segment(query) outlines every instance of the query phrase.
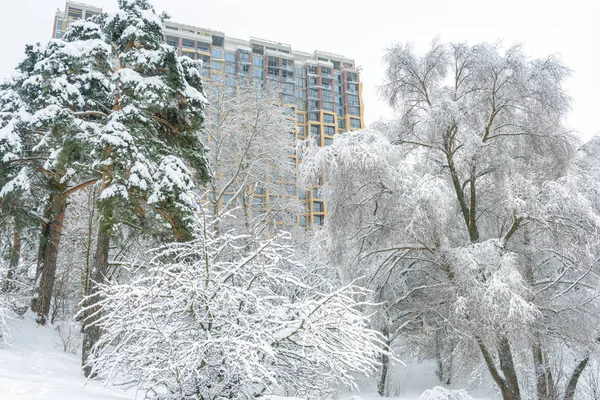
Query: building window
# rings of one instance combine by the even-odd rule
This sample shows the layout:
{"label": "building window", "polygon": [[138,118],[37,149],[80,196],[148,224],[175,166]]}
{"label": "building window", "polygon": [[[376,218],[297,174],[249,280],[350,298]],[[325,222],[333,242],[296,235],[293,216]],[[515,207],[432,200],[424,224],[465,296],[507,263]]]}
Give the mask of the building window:
{"label": "building window", "polygon": [[303,227],[306,227],[307,225],[307,217],[304,215],[300,215],[299,218],[299,225]]}
{"label": "building window", "polygon": [[316,75],[317,73],[317,67],[315,66],[308,66],[307,69],[307,73],[311,75]]}
{"label": "building window", "polygon": [[313,199],[319,199],[320,197],[320,189],[318,188],[313,188],[312,191],[312,195]]}
{"label": "building window", "polygon": [[303,84],[303,80],[302,79],[297,77],[295,80],[295,82],[296,86],[302,88]]}
{"label": "building window", "polygon": [[304,114],[300,113],[299,112],[296,116],[297,122],[301,124],[305,123],[304,122]]}
{"label": "building window", "polygon": [[303,95],[302,89],[300,88],[301,89],[296,88],[295,91],[295,97],[301,99],[302,99]]}
{"label": "building window", "polygon": [[332,111],[332,112],[334,111],[334,107],[332,102],[328,101],[323,101],[322,104],[322,108],[323,110]]}
{"label": "building window", "polygon": [[305,130],[304,126],[299,126],[298,129],[298,138],[304,138],[305,136]]}
{"label": "building window", "polygon": [[245,52],[240,52],[240,62],[245,63],[250,63],[249,53]]}
{"label": "building window", "polygon": [[227,62],[231,62],[235,63],[237,61],[236,58],[236,54],[234,53],[229,52],[225,52],[225,56],[224,54],[225,60]]}
{"label": "building window", "polygon": [[235,65],[229,64],[225,64],[225,72],[229,74],[235,74],[236,72],[236,70]]}
{"label": "building window", "polygon": [[303,70],[302,72],[302,67],[298,66],[296,66],[295,69],[295,74],[300,76],[301,74],[302,76]]}
{"label": "building window", "polygon": [[317,112],[310,112],[309,115],[309,120],[312,121],[319,121],[319,113]]}
{"label": "building window", "polygon": [[321,201],[313,201],[313,212],[324,212],[324,203]]}
{"label": "building window", "polygon": [[327,90],[322,90],[322,99],[325,101],[333,101],[333,96],[331,91]]}
{"label": "building window", "polygon": [[320,126],[318,125],[311,125],[311,135],[316,136],[320,136]]}
{"label": "building window", "polygon": [[305,102],[301,100],[297,100],[296,102],[296,106],[298,111],[305,111],[306,109],[306,104]]}
{"label": "building window", "polygon": [[[223,47],[224,45],[224,37],[214,36],[212,36],[212,45],[214,46]],[[218,58],[222,58],[222,55],[221,57]]]}
{"label": "building window", "polygon": [[193,40],[187,39],[183,38],[185,39],[182,39],[182,48],[195,50],[195,43]]}
{"label": "building window", "polygon": [[253,71],[253,77],[256,78],[264,79],[264,71],[261,69],[254,68]]}
{"label": "building window", "polygon": [[360,116],[360,108],[356,106],[349,106],[348,108],[348,112],[350,115],[359,116]]}
{"label": "building window", "polygon": [[348,100],[348,104],[350,105],[354,105],[358,106],[359,105],[359,101],[358,96],[353,95],[349,95],[347,96]]}
{"label": "building window", "polygon": [[348,83],[347,86],[347,92],[350,93],[354,94],[358,94],[358,84],[354,83]]}
{"label": "building window", "polygon": [[263,67],[264,65],[264,61],[263,57],[257,56],[258,55],[253,55],[252,59],[253,61],[253,65],[257,67]]}
{"label": "building window", "polygon": [[335,127],[333,126],[324,126],[324,134],[326,135],[333,136],[335,133]]}
{"label": "building window", "polygon": [[223,50],[215,48],[213,48],[212,51],[212,57],[214,58],[223,59]]}
{"label": "building window", "polygon": [[353,128],[361,128],[361,124],[360,119],[352,118],[350,118],[350,126]]}
{"label": "building window", "polygon": [[83,11],[81,9],[73,8],[69,8],[68,13],[68,17],[71,18],[77,19],[81,19],[83,15]]}
{"label": "building window", "polygon": [[345,129],[345,120],[343,119],[338,119],[338,128],[341,129]]}
{"label": "building window", "polygon": [[333,124],[334,122],[334,116],[331,114],[325,113],[323,114],[324,118],[324,122],[327,123]]}
{"label": "building window", "polygon": [[240,73],[244,74],[245,75],[249,75],[250,67],[250,65],[248,64],[242,64],[240,69]]}
{"label": "building window", "polygon": [[222,71],[223,67],[223,62],[219,61],[217,61],[213,60],[211,63],[211,68],[215,70]]}
{"label": "building window", "polygon": [[332,69],[328,67],[323,67],[322,65],[321,70],[321,75],[327,77],[331,77],[332,71]]}
{"label": "building window", "polygon": [[294,92],[294,85],[289,83],[284,83],[282,86],[283,92],[287,94],[293,94]]}
{"label": "building window", "polygon": [[342,81],[342,77],[341,73],[337,72],[334,73],[334,78],[336,82],[341,83]]}
{"label": "building window", "polygon": [[177,47],[178,49],[179,45],[179,37],[171,36],[166,36],[166,43],[171,46]]}
{"label": "building window", "polygon": [[294,97],[290,95],[284,94],[283,97],[283,103],[286,104],[294,104]]}
{"label": "building window", "polygon": [[201,42],[197,42],[197,50],[202,52],[209,53],[210,53],[210,45],[206,43]]}
{"label": "building window", "polygon": [[323,226],[324,224],[324,215],[314,215],[313,218],[313,223],[318,226]]}
{"label": "building window", "polygon": [[324,146],[328,146],[332,144],[334,139],[325,137],[324,140]]}

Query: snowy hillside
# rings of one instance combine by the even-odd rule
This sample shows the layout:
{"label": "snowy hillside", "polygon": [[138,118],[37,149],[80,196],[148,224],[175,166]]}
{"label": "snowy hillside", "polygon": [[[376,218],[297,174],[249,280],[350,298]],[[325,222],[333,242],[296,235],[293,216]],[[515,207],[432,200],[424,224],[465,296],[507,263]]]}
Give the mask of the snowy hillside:
{"label": "snowy hillside", "polygon": [[[23,318],[10,321],[12,336],[8,339],[9,345],[0,347],[0,378],[1,398],[5,400],[92,400],[143,399],[143,394],[133,389],[126,391],[114,386],[104,386],[101,382],[86,381],[80,368],[80,355],[63,351],[63,342],[55,326],[37,326],[34,314],[28,313]],[[432,366],[426,363],[398,367],[398,377],[395,390],[400,396],[388,400],[417,400],[422,392],[436,385],[436,379],[432,372]],[[341,396],[341,400],[374,400],[380,398],[368,384],[364,383],[367,387],[360,393],[347,393]],[[292,400],[294,399],[274,396],[270,400]],[[474,397],[478,400],[488,399],[483,397]],[[74,342],[74,349],[78,347]]]}

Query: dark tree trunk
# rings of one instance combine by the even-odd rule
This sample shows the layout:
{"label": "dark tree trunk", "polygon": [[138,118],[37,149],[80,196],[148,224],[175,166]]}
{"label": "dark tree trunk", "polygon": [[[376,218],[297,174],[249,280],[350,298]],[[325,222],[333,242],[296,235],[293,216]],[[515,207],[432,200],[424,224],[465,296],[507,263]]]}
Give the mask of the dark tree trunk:
{"label": "dark tree trunk", "polygon": [[44,245],[44,249],[43,264],[41,274],[39,297],[37,304],[36,311],[38,315],[37,322],[44,325],[49,313],[56,273],[57,262],[60,242],[61,239],[67,205],[67,196],[60,192],[54,195],[51,210],[52,220],[48,222],[47,241]]}
{"label": "dark tree trunk", "polygon": [[100,317],[101,311],[100,306],[96,304],[100,300],[99,295],[99,284],[103,284],[108,273],[108,263],[112,225],[111,220],[111,215],[104,215],[99,224],[96,250],[94,262],[93,275],[93,282],[91,282],[90,296],[86,302],[86,307],[90,307],[84,314],[83,329],[84,333],[82,353],[82,364],[84,373],[86,377],[94,377],[92,374],[92,367],[88,362],[92,353],[94,345],[97,343],[101,335],[101,329],[95,323]]}
{"label": "dark tree trunk", "polygon": [[[383,397],[386,396],[385,390],[386,386],[390,360],[388,353],[383,353],[381,356],[381,372],[377,387],[378,394]],[[386,351],[387,351],[390,345],[389,331],[387,327],[384,328],[382,333],[385,339]]]}
{"label": "dark tree trunk", "polygon": [[589,360],[589,356],[587,356],[582,360],[580,361],[572,373],[567,385],[563,399],[564,400],[573,400],[576,390],[579,378],[583,372],[586,367]]}
{"label": "dark tree trunk", "polygon": [[500,360],[500,368],[504,376],[501,376],[496,365],[492,355],[487,347],[481,338],[476,335],[476,339],[489,372],[501,391],[503,400],[519,400],[521,399],[516,372],[514,368],[514,364],[508,340],[505,336],[501,336],[498,345],[498,356]]}
{"label": "dark tree trunk", "polygon": [[515,368],[512,353],[508,339],[504,334],[500,338],[498,345],[498,355],[500,363],[500,367],[504,376],[504,383],[503,398],[506,400],[519,400],[521,399],[518,381],[518,377]]}
{"label": "dark tree trunk", "polygon": [[43,218],[39,240],[36,271],[31,303],[30,306],[32,311],[37,313],[40,293],[41,277],[44,265],[44,259],[47,245],[49,238],[50,227],[52,223],[51,218],[52,207],[51,207],[54,197],[51,197],[44,210]]}
{"label": "dark tree trunk", "polygon": [[21,238],[19,230],[19,226],[16,220],[13,233],[13,240],[10,254],[9,267],[4,285],[4,291],[9,292],[14,291],[15,287],[14,281],[18,266],[21,252]]}

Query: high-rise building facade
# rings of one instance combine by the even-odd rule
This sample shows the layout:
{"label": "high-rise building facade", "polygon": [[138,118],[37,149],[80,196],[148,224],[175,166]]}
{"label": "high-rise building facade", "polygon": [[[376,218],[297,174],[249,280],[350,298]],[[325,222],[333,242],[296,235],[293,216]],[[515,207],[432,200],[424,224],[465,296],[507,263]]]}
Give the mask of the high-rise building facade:
{"label": "high-rise building facade", "polygon": [[[240,78],[257,87],[276,82],[281,88],[281,100],[283,105],[292,109],[296,119],[295,140],[312,139],[321,146],[329,145],[337,133],[364,128],[362,90],[359,70],[352,59],[336,54],[317,50],[311,53],[293,50],[290,45],[263,39],[253,38],[246,40],[228,37],[222,32],[178,23],[168,20],[162,25],[166,43],[177,48],[180,55],[204,61],[203,75],[208,81],[233,86]],[[306,203],[306,212],[298,216],[297,223],[302,227],[323,225],[327,206],[321,197],[319,187],[315,187],[308,191],[297,190],[298,199]],[[57,11],[54,24],[53,37],[61,38],[71,21],[89,18],[102,12],[101,9],[80,3],[67,1],[64,11]],[[300,161],[296,154],[291,156],[296,166]],[[267,192],[262,196],[269,197]]]}

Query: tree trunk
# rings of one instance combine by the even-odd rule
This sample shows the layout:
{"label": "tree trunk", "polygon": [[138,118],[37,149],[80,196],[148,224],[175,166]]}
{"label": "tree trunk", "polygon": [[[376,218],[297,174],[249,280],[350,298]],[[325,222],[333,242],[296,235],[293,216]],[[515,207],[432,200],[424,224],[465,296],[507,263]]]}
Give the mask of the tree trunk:
{"label": "tree trunk", "polygon": [[21,250],[21,238],[18,223],[15,219],[15,224],[13,234],[13,241],[10,254],[9,267],[4,285],[4,292],[12,292],[15,288],[14,280],[19,262]]}
{"label": "tree trunk", "polygon": [[44,253],[39,296],[39,303],[37,304],[38,323],[44,325],[49,313],[55,279],[59,248],[67,205],[67,196],[58,191],[53,197],[53,202],[51,210],[52,219],[48,224],[48,240],[44,247]]}
{"label": "tree trunk", "polygon": [[581,360],[572,373],[566,388],[563,400],[573,400],[576,390],[579,378],[583,372],[586,367],[589,360],[589,355],[582,360]]}
{"label": "tree trunk", "polygon": [[96,303],[100,300],[98,297],[99,284],[103,284],[108,273],[108,263],[112,224],[111,219],[112,215],[111,211],[103,213],[105,214],[99,224],[96,251],[94,262],[93,281],[91,284],[90,296],[86,302],[86,307],[90,307],[84,314],[83,328],[84,334],[82,352],[82,365],[85,376],[89,378],[93,378],[92,367],[89,362],[94,346],[98,341],[101,335],[101,328],[94,323],[101,317],[101,307]]}
{"label": "tree trunk", "polygon": [[500,361],[500,367],[504,376],[504,377],[501,376],[497,368],[493,357],[484,342],[479,336],[474,336],[480,348],[482,355],[490,373],[495,382],[501,390],[503,400],[521,400],[516,372],[514,369],[512,354],[508,340],[505,336],[501,336],[498,345],[498,354]]}
{"label": "tree trunk", "polygon": [[521,399],[518,381],[518,377],[515,368],[512,353],[508,339],[504,334],[500,338],[498,345],[498,355],[500,363],[500,369],[502,370],[504,377],[504,381],[503,400],[519,400]]}
{"label": "tree trunk", "polygon": [[52,196],[49,201],[44,210],[43,218],[40,235],[38,248],[37,263],[34,285],[30,307],[33,312],[37,312],[39,302],[41,279],[41,277],[44,265],[44,260],[47,244],[49,240],[50,225],[52,224],[51,217],[52,208],[51,205],[53,202],[54,197]]}
{"label": "tree trunk", "polygon": [[539,342],[539,335],[537,332],[534,338],[535,341],[532,345],[532,352],[536,377],[536,383],[538,400],[556,400],[556,396],[552,374],[546,358],[543,353],[542,347]]}
{"label": "tree trunk", "polygon": [[[448,335],[440,329],[438,329],[435,336],[436,355],[436,359],[438,367],[437,375],[441,383],[445,385],[450,385],[452,380],[452,368],[454,345],[451,340],[448,344],[444,344],[444,338]],[[445,350],[448,345],[449,347],[449,351]]]}
{"label": "tree trunk", "polygon": [[[390,359],[387,353],[383,353],[381,356],[381,372],[377,387],[378,394],[383,397],[386,396],[385,390],[386,386]],[[386,347],[385,350],[388,351],[390,345],[389,330],[386,326],[382,332],[385,339],[385,343]]]}

